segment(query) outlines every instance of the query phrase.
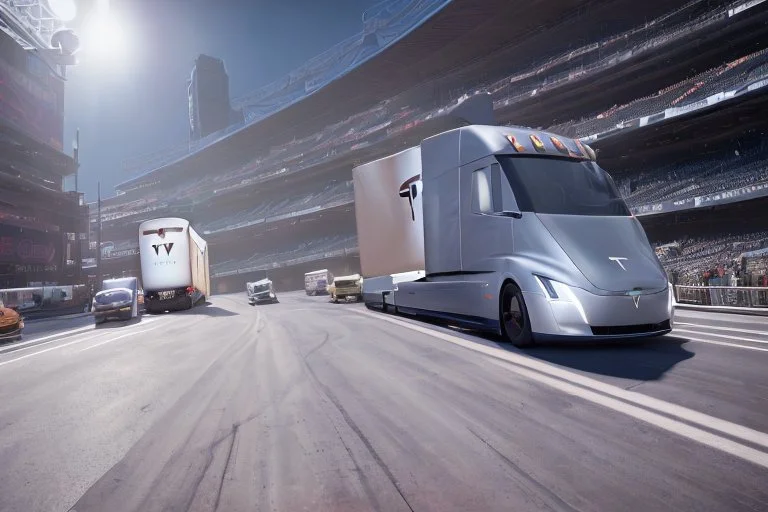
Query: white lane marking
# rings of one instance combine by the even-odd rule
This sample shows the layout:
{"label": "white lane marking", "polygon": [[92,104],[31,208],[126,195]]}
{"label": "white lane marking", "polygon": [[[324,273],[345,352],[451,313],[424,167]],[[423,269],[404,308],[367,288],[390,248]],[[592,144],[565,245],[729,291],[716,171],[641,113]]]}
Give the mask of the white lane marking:
{"label": "white lane marking", "polygon": [[687,333],[699,335],[713,336],[715,337],[748,342],[763,344],[768,344],[768,340],[759,340],[729,335],[706,332],[699,331],[686,329],[674,329],[672,333],[673,334],[676,332]]}
{"label": "white lane marking", "polygon": [[[91,341],[99,336],[91,336],[85,338],[79,339],[66,343],[31,353],[12,359],[0,362],[0,367],[5,365],[31,357],[69,346],[76,344]],[[137,332],[129,332],[131,333],[126,333],[126,335],[137,334]],[[97,334],[104,334],[106,333],[100,332]]]}
{"label": "white lane marking", "polygon": [[[0,349],[0,355],[50,344],[60,340],[62,338],[87,331],[97,332],[93,324],[71,330],[58,332],[53,334],[19,343],[15,343],[5,346]],[[123,327],[123,329],[128,329],[137,326],[142,326],[157,320],[159,318],[150,318],[146,319],[142,319],[141,323]]]}
{"label": "white lane marking", "polygon": [[382,315],[363,311],[355,311],[359,314],[385,321],[438,338],[474,351],[546,374],[608,395],[674,416],[692,423],[730,435],[768,448],[768,434],[687,408],[632,391],[626,390],[531,358],[523,355],[480,344],[446,333],[430,329]]}
{"label": "white lane marking", "polygon": [[92,324],[87,326],[57,333],[39,338],[37,338],[24,342],[11,344],[6,347],[4,347],[0,354],[22,349],[24,347],[33,344],[36,346],[50,343],[53,341],[45,342],[43,341],[54,338],[64,337],[89,330],[93,330],[94,326]]}
{"label": "white lane marking", "polygon": [[135,331],[126,333],[116,337],[96,344],[85,348],[78,351],[78,353],[86,351],[118,340],[126,337],[144,333],[149,332],[158,328],[158,326],[140,331]]}
{"label": "white lane marking", "polygon": [[696,342],[706,343],[729,347],[745,349],[751,350],[758,351],[768,352],[768,348],[755,347],[751,346],[742,345],[734,343],[730,343],[693,337],[685,336],[685,340]]}
{"label": "white lane marking", "polygon": [[768,336],[768,331],[762,331],[727,327],[706,325],[691,323],[679,322],[675,321],[674,326],[681,325],[695,327],[702,329],[707,329],[723,331],[744,333],[747,334],[755,334],[759,335]]}
{"label": "white lane marking", "polygon": [[670,432],[722,451],[766,468],[768,468],[768,453],[763,452],[679,421],[627,403],[539,373],[511,364],[498,361],[492,362],[513,372],[571,395],[611,409]]}

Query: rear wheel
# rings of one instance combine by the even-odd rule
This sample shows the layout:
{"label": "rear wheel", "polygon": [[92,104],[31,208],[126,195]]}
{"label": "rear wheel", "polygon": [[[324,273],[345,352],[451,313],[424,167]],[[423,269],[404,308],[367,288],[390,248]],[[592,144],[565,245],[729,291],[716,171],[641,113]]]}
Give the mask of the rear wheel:
{"label": "rear wheel", "polygon": [[512,283],[508,283],[504,287],[501,294],[500,307],[500,321],[502,333],[504,339],[517,347],[526,347],[531,346],[533,341],[529,317],[522,292],[516,284]]}

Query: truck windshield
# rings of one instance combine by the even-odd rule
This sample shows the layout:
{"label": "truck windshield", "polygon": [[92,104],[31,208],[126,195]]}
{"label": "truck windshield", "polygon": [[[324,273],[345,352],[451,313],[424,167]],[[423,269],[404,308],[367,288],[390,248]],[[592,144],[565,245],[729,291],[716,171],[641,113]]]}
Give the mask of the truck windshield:
{"label": "truck windshield", "polygon": [[511,186],[520,210],[544,214],[599,216],[629,216],[630,212],[610,176],[594,162],[538,157],[501,156],[498,159]]}
{"label": "truck windshield", "polygon": [[124,290],[112,290],[107,292],[98,294],[96,295],[95,300],[97,304],[109,304],[117,302],[131,302],[131,294]]}
{"label": "truck windshield", "polygon": [[255,285],[253,288],[253,293],[257,293],[264,292],[269,290],[270,286],[269,284],[262,284],[260,285]]}

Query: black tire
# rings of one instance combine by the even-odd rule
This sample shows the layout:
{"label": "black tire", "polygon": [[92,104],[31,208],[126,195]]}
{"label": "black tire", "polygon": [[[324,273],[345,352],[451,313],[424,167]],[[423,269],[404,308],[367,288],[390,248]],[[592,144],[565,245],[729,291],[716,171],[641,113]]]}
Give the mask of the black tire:
{"label": "black tire", "polygon": [[529,317],[522,292],[516,284],[512,283],[507,283],[502,290],[499,306],[499,319],[503,338],[514,346],[522,348],[531,346],[533,341]]}

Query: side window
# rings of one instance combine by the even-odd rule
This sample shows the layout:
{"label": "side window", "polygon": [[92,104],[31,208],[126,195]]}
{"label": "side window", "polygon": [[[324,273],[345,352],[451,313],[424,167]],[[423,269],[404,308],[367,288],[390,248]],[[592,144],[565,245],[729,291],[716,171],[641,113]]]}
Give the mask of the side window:
{"label": "side window", "polygon": [[493,213],[493,201],[491,177],[489,168],[485,168],[474,171],[472,175],[472,213]]}

